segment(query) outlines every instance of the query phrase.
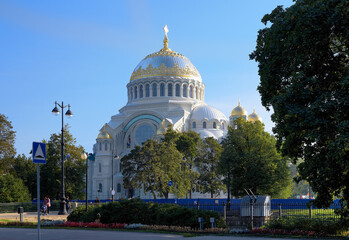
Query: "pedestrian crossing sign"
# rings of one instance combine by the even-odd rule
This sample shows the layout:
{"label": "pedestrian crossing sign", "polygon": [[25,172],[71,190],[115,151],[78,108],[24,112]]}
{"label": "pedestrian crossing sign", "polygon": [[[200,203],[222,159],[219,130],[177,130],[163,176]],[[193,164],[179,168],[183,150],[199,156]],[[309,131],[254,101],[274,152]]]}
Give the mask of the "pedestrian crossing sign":
{"label": "pedestrian crossing sign", "polygon": [[33,163],[41,163],[46,164],[46,145],[45,143],[33,142],[33,147],[32,151],[33,157]]}

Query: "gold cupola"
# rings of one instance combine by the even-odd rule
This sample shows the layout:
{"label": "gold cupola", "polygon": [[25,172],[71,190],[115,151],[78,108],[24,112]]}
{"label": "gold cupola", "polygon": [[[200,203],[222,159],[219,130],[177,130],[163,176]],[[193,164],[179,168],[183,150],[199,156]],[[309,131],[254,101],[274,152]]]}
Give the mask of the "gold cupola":
{"label": "gold cupola", "polygon": [[231,113],[231,116],[243,116],[247,117],[248,113],[247,112],[240,104],[240,100],[239,99],[238,106],[233,109]]}
{"label": "gold cupola", "polygon": [[112,139],[112,137],[106,130],[106,124],[104,124],[103,129],[98,135],[97,139]]}
{"label": "gold cupola", "polygon": [[262,122],[262,118],[255,112],[255,108],[254,107],[253,113],[248,116],[248,121],[253,122],[259,121]]}
{"label": "gold cupola", "polygon": [[202,82],[200,74],[196,68],[187,57],[172,50],[168,46],[169,40],[167,34],[169,31],[166,24],[164,28],[165,36],[163,42],[163,47],[160,51],[150,54],[143,59],[136,67],[131,75],[130,82],[148,78],[159,77],[178,77],[196,80],[197,81]]}

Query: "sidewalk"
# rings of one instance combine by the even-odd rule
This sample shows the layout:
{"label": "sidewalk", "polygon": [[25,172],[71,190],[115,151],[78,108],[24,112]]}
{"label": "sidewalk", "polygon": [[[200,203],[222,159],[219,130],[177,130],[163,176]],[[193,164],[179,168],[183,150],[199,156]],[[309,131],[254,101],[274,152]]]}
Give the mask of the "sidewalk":
{"label": "sidewalk", "polygon": [[[40,220],[46,219],[49,220],[62,220],[66,221],[68,215],[58,215],[58,211],[50,211],[50,214],[46,215],[42,215],[40,216]],[[20,221],[20,214],[16,213],[4,213],[0,214],[0,221],[3,219],[16,221]],[[37,222],[37,212],[24,212],[23,215],[23,221],[26,222]]]}

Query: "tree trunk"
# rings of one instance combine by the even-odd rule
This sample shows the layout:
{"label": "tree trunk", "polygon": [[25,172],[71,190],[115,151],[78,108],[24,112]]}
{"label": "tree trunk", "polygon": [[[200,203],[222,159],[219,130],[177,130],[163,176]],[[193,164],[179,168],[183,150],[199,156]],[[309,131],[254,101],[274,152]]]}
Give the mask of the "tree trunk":
{"label": "tree trunk", "polygon": [[151,190],[151,192],[153,196],[154,199],[156,199],[156,195],[154,191],[155,190]]}

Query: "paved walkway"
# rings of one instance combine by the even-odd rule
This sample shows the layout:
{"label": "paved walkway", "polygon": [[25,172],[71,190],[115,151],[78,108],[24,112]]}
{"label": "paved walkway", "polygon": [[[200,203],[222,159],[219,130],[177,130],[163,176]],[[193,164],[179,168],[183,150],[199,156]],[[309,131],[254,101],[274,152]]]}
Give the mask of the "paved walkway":
{"label": "paved walkway", "polygon": [[[186,237],[180,236],[182,235],[153,233],[135,232],[111,231],[87,230],[81,230],[59,229],[41,229],[40,235],[42,240],[93,240],[97,239],[120,240],[182,240]],[[38,233],[37,229],[9,228],[0,228],[0,240],[27,240],[38,239]],[[196,240],[287,240],[287,238],[266,238],[231,236],[215,236],[212,235],[208,236],[202,236],[187,238],[185,239]]]}
{"label": "paved walkway", "polygon": [[[68,215],[58,215],[58,211],[51,211],[50,214],[46,215],[42,215],[40,216],[40,220],[46,219],[51,220],[66,220]],[[26,222],[37,222],[37,212],[27,212],[23,213],[23,221]],[[3,219],[11,220],[20,221],[20,214],[16,213],[4,213],[0,214],[0,220]]]}

